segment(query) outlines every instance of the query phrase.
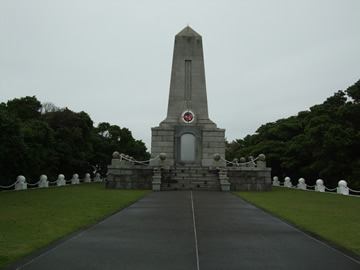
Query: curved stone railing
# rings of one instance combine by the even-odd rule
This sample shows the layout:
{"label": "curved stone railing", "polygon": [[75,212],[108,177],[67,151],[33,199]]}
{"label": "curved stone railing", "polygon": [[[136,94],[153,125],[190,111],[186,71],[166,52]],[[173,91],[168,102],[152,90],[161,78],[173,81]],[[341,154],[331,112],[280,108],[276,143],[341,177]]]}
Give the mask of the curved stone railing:
{"label": "curved stone railing", "polygon": [[[254,158],[253,156],[249,156],[247,159],[244,157],[239,158],[241,159],[235,158],[234,157],[233,161],[229,161],[221,157],[222,160],[225,161],[226,165],[229,166],[229,165],[236,168],[237,167],[257,167],[262,168],[266,167],[266,156],[263,154],[259,154],[258,157]],[[214,154],[217,155],[219,154]]]}
{"label": "curved stone railing", "polygon": [[139,161],[134,158],[133,157],[122,153],[120,155],[120,153],[116,151],[112,154],[112,158],[120,161],[120,165],[133,165],[137,164],[142,165],[149,166],[149,163],[152,161],[160,158],[161,157],[157,156],[154,158],[144,161]]}

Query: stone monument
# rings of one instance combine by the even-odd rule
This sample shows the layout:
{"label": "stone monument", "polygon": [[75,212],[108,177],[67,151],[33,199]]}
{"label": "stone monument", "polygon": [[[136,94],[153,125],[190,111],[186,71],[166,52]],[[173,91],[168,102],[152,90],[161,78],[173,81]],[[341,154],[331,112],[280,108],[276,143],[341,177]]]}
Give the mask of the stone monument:
{"label": "stone monument", "polygon": [[[160,155],[160,153],[166,153],[166,158],[165,167],[178,166],[194,166],[209,167],[213,166],[214,160],[213,158],[214,154],[218,154],[225,159],[225,130],[218,128],[214,122],[209,119],[204,64],[202,37],[196,32],[191,27],[187,26],[175,36],[168,106],[166,119],[162,121],[158,127],[152,128],[152,136],[151,153],[153,158]],[[158,166],[160,161],[157,159],[152,161],[151,165]]]}
{"label": "stone monument", "polygon": [[187,26],[175,36],[168,105],[166,118],[156,127],[152,127],[151,158],[149,166],[136,165],[132,158],[114,151],[112,162],[108,167],[107,188],[133,189],[137,188],[146,189],[151,188],[155,191],[188,189],[205,190],[219,190],[223,191],[236,190],[271,190],[271,169],[266,167],[266,157],[262,153],[255,159],[249,156],[249,163],[244,157],[240,158],[240,163],[236,160],[227,167],[225,156],[225,129],[221,129],[209,118],[206,87],[202,37],[191,28]]}

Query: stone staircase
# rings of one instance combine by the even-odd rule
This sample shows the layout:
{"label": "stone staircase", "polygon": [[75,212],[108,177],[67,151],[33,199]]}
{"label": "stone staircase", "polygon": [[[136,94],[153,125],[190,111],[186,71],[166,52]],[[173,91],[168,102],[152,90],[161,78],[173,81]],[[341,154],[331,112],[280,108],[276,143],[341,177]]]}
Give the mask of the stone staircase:
{"label": "stone staircase", "polygon": [[191,166],[174,166],[169,169],[163,169],[161,177],[161,190],[206,190],[217,191],[221,190],[220,188],[219,175],[217,169],[210,169],[209,167]]}

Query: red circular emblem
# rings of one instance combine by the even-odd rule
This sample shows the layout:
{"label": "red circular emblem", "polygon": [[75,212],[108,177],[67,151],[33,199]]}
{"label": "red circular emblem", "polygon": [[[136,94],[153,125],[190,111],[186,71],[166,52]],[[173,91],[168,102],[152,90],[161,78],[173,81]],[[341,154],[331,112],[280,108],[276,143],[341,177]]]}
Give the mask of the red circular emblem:
{"label": "red circular emblem", "polygon": [[183,121],[186,123],[191,123],[194,119],[194,115],[191,111],[187,111],[183,113]]}

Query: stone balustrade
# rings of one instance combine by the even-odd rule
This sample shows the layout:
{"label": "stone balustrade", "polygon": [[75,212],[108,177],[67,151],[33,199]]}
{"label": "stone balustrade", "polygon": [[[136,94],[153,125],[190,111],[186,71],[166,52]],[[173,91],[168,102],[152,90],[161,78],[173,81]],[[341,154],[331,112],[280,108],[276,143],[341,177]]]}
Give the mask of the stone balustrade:
{"label": "stone balustrade", "polygon": [[311,186],[307,185],[304,178],[299,178],[298,181],[297,185],[293,185],[290,177],[286,177],[284,178],[284,182],[280,182],[278,177],[274,175],[272,185],[275,186],[281,186],[289,188],[295,188],[303,190],[313,190],[317,192],[336,192],[337,194],[348,195],[355,195],[360,196],[360,191],[354,190],[350,188],[347,186],[347,182],[344,180],[340,180],[337,187],[332,189],[327,188],[324,184],[324,182],[321,178],[317,180],[315,185]]}
{"label": "stone balustrade", "polygon": [[9,189],[13,188],[16,190],[24,190],[28,188],[29,185],[29,187],[46,188],[52,185],[59,186],[57,187],[68,185],[66,184],[71,184],[71,185],[83,183],[100,182],[105,181],[101,177],[99,173],[96,173],[94,178],[92,180],[89,173],[87,173],[83,179],[79,179],[79,175],[78,174],[74,174],[70,180],[66,180],[64,175],[63,174],[59,174],[57,180],[53,181],[54,182],[48,181],[48,177],[45,175],[41,175],[38,182],[33,184],[29,183],[26,182],[26,180],[25,176],[19,175],[16,180],[12,185],[6,186],[0,186],[1,189]]}

